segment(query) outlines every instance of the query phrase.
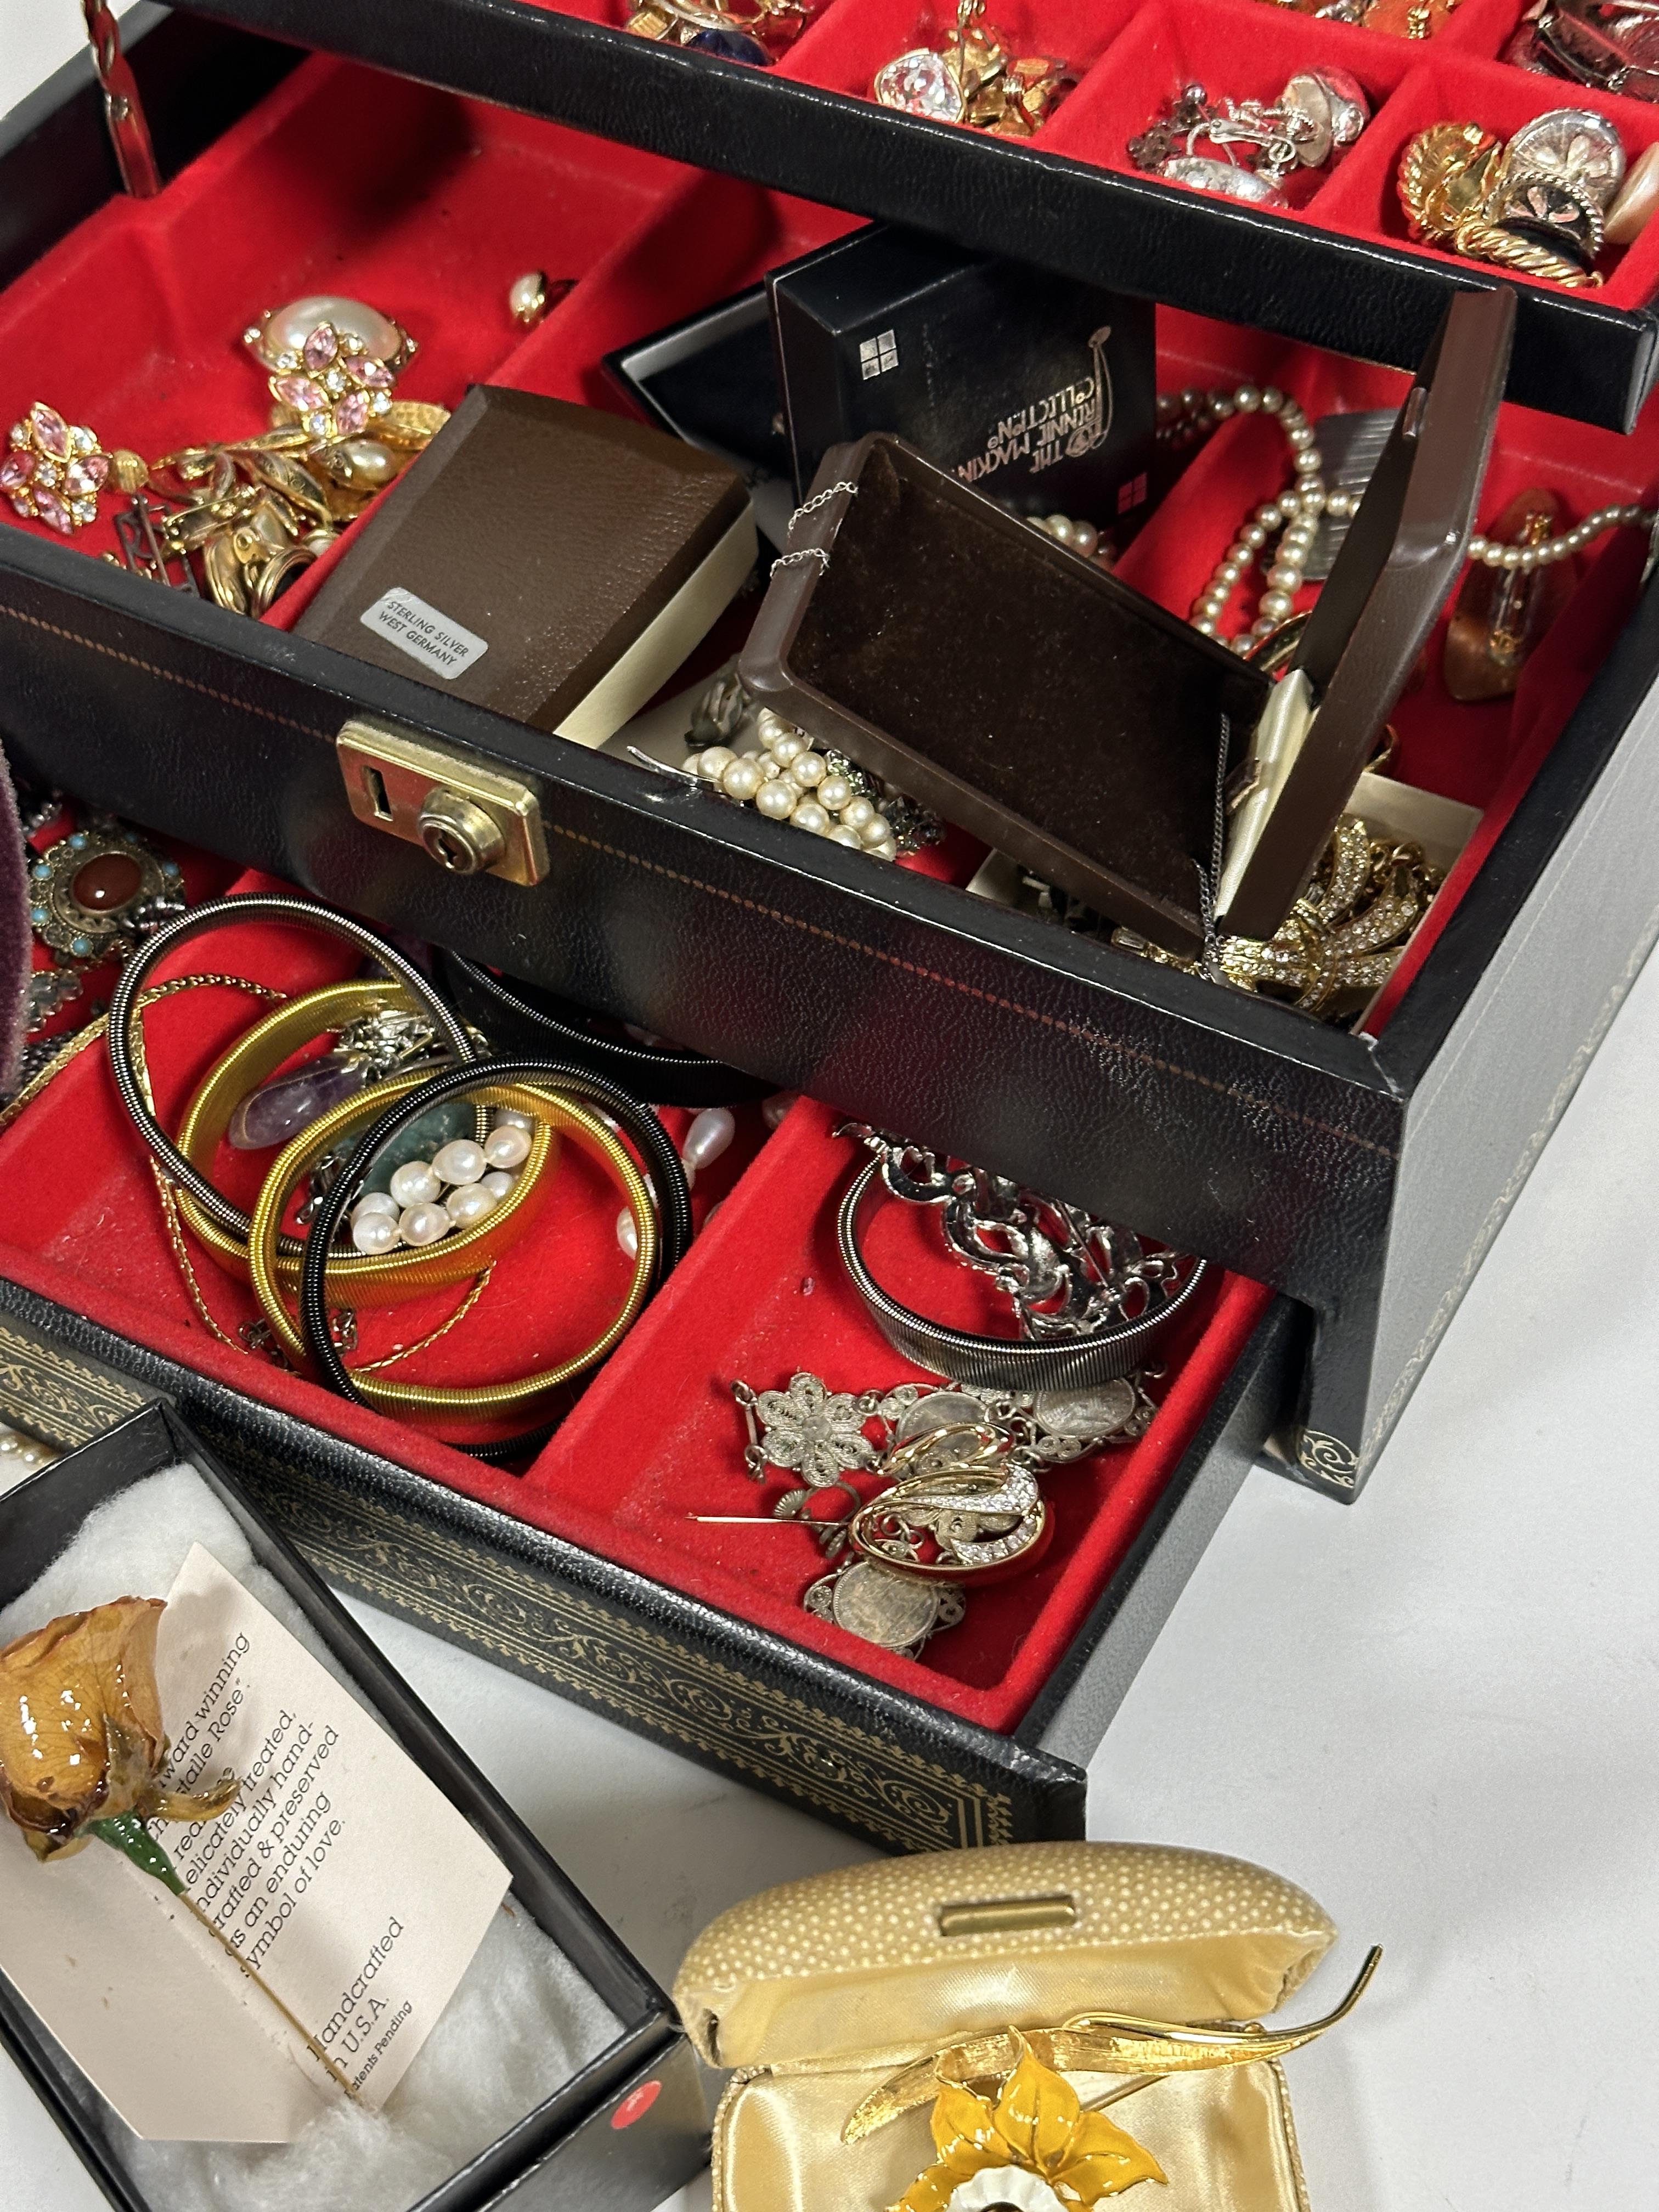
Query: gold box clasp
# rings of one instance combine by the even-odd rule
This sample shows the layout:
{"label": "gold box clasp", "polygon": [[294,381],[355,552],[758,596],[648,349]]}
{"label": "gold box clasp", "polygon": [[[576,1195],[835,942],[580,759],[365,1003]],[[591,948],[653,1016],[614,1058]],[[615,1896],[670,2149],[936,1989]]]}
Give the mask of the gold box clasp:
{"label": "gold box clasp", "polygon": [[1079,1916],[1075,1899],[1066,1893],[942,1904],[937,1911],[939,1935],[945,1938],[1026,1931],[1075,1925]]}
{"label": "gold box clasp", "polygon": [[448,751],[428,739],[375,717],[359,715],[348,720],[337,738],[337,754],[351,811],[358,820],[420,847],[447,872],[465,876],[488,872],[522,886],[538,884],[548,872],[547,845],[539,799],[527,781]]}

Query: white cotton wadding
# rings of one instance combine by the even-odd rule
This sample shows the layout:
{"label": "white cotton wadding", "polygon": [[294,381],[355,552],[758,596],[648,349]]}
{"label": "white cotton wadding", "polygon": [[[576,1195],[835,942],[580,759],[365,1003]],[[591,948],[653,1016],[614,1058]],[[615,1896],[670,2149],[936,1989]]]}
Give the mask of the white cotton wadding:
{"label": "white cotton wadding", "polygon": [[0,1646],[57,1617],[125,1596],[166,1597],[193,1542],[199,1542],[333,1674],[356,1694],[302,1610],[276,1577],[258,1564],[239,1523],[191,1466],[184,1462],[133,1486],[89,1515],[66,1550],[0,1616]]}
{"label": "white cotton wadding", "polygon": [[444,2015],[380,2115],[340,2100],[288,2146],[130,2142],[134,2172],[153,2203],[171,2212],[404,2212],[545,2100],[619,2033],[615,2021],[539,1929],[512,1901],[494,1923]]}
{"label": "white cotton wadding", "polygon": [[199,1541],[314,1652],[317,1640],[284,1592],[257,1565],[242,1529],[192,1467],[182,1463],[133,1486],[88,1516],[65,1551],[0,1616],[0,1646],[56,1617],[125,1596],[166,1597],[192,1542]]}
{"label": "white cotton wadding", "polygon": [[[291,2143],[274,2146],[140,2142],[105,2105],[105,2125],[124,2149],[136,2181],[160,2212],[396,2212],[406,2211],[552,2094],[619,2037],[620,2022],[558,1948],[510,1894],[433,2033],[379,2115],[340,2100]],[[0,1646],[58,1615],[124,1596],[166,1596],[193,1543],[200,1542],[337,1677],[341,1672],[299,1607],[255,1559],[240,1528],[187,1463],[146,1479],[89,1516],[69,1548],[0,1617]]]}

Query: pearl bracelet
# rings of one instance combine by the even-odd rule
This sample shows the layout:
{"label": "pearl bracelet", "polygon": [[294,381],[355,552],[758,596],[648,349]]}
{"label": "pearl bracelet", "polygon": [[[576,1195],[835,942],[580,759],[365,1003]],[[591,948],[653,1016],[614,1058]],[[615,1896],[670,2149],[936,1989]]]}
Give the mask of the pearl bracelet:
{"label": "pearl bracelet", "polygon": [[754,805],[766,818],[785,822],[853,849],[868,850],[879,859],[896,860],[898,844],[890,820],[865,791],[858,790],[833,758],[816,752],[805,735],[770,709],[762,709],[755,722],[762,749],[757,753],[738,753],[722,744],[708,748],[687,762],[702,779],[717,784],[726,797]]}
{"label": "pearl bracelet", "polygon": [[[622,1310],[599,1341],[574,1358],[533,1376],[468,1392],[431,1389],[403,1395],[404,1409],[492,1417],[587,1370],[607,1354],[639,1310],[688,1249],[692,1232],[690,1192],[681,1160],[659,1118],[604,1076],[574,1065],[525,1057],[451,1069],[403,1097],[365,1132],[319,1207],[307,1240],[301,1294],[301,1335],[325,1382],[340,1395],[363,1402],[374,1395],[346,1365],[330,1329],[326,1291],[333,1237],[371,1163],[429,1110],[472,1092],[477,1103],[508,1107],[544,1121],[556,1117],[571,1134],[584,1134],[611,1172],[635,1215],[638,1238],[633,1282]],[[491,1464],[503,1464],[540,1447],[552,1429],[545,1423],[521,1435],[458,1448]],[[644,1164],[641,1175],[629,1146]]]}

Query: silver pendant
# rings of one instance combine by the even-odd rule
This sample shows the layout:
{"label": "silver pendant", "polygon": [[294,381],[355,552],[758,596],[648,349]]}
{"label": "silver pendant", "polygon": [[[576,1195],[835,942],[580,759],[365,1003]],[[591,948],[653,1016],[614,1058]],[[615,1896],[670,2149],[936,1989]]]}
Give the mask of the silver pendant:
{"label": "silver pendant", "polygon": [[1038,1431],[1032,1448],[1041,1457],[1057,1461],[1086,1455],[1109,1440],[1134,1440],[1144,1435],[1157,1409],[1139,1376],[1119,1378],[1091,1389],[1041,1391],[1031,1395],[1028,1412]]}

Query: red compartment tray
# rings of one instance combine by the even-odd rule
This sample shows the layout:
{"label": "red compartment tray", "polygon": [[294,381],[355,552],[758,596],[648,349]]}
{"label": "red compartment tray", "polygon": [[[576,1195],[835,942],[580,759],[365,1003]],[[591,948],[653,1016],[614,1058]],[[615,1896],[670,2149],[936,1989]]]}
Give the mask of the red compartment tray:
{"label": "red compartment tray", "polygon": [[[912,1660],[884,1653],[803,1611],[799,1595],[824,1570],[812,1539],[795,1529],[714,1528],[692,1522],[692,1513],[766,1513],[784,1478],[757,1488],[743,1470],[744,1428],[729,1384],[780,1387],[800,1367],[853,1391],[926,1378],[890,1351],[844,1279],[833,1243],[834,1201],[861,1155],[830,1133],[828,1110],[802,1101],[766,1143],[758,1109],[744,1109],[744,1136],[732,1155],[699,1181],[701,1231],[687,1260],[525,1473],[502,1474],[407,1425],[356,1407],[240,1348],[238,1330],[258,1311],[249,1290],[197,1251],[193,1297],[168,1240],[145,1156],[120,1108],[103,1053],[82,1054],[0,1139],[0,1167],[14,1195],[0,1273],[149,1348],[487,1504],[964,1718],[1006,1732],[1030,1705],[1139,1534],[1266,1306],[1269,1293],[1237,1278],[1219,1281],[1170,1346],[1158,1414],[1145,1438],[1062,1470],[1048,1483],[1058,1536],[1036,1571],[973,1597],[966,1620]],[[483,1382],[520,1371],[597,1334],[617,1304],[628,1270],[616,1242],[617,1193],[573,1146],[557,1164],[555,1201],[506,1256],[468,1322],[410,1364],[423,1380]],[[161,1001],[147,1016],[148,1060],[164,1121],[175,1116],[204,1071],[260,1008],[252,1000],[216,982]],[[348,951],[280,927],[248,923],[197,942],[157,974],[246,975],[293,995],[349,972]],[[876,1217],[872,1259],[893,1290],[961,1326],[992,1322],[988,1293],[945,1259],[932,1217],[894,1206]],[[453,1290],[365,1316],[362,1357],[378,1358],[423,1335],[456,1304]],[[254,1164],[223,1148],[215,1173],[229,1193],[248,1201]],[[266,878],[245,878],[232,889],[272,889]]]}
{"label": "red compartment tray", "polygon": [[[1552,106],[1589,105],[1611,115],[1636,153],[1652,139],[1653,111],[1498,63],[1521,15],[1520,0],[1467,0],[1429,43],[1317,21],[1256,0],[1012,0],[991,11],[1017,46],[1064,57],[1080,70],[1080,83],[1034,141],[1016,143],[882,108],[868,96],[874,71],[904,48],[938,35],[938,20],[915,0],[825,0],[776,69],[759,70],[628,34],[626,0],[581,0],[570,9],[514,0],[407,0],[392,11],[368,0],[216,0],[205,11],[294,41],[351,56],[859,213],[910,222],[982,248],[1361,357],[1411,368],[1421,356],[1453,288],[1491,286],[1498,272],[1411,244],[1378,193],[1322,188],[1312,208],[1290,218],[1127,172],[1125,146],[1184,75],[1194,72],[1218,94],[1266,88],[1265,61],[1340,63],[1382,102],[1352,161],[1382,177],[1422,121],[1475,119],[1503,131]],[[1522,403],[1620,428],[1633,423],[1659,362],[1653,251],[1638,248],[1617,268],[1605,292],[1585,294],[1524,278],[1509,392]]]}
{"label": "red compartment tray", "polygon": [[[0,392],[0,413],[41,392],[113,443],[154,451],[258,423],[266,402],[263,375],[238,337],[261,309],[308,289],[343,288],[373,298],[422,341],[401,390],[452,405],[481,376],[596,405],[623,405],[600,369],[604,355],[757,281],[766,269],[846,230],[846,215],[337,62],[309,60],[153,202],[112,201],[0,296],[0,361],[31,362],[31,388]],[[1451,702],[1439,678],[1441,632],[1425,655],[1425,680],[1400,703],[1393,774],[1485,811],[1480,834],[1391,985],[1384,1012],[1417,968],[1585,687],[1597,641],[1617,633],[1640,582],[1632,544],[1607,542],[1577,564],[1581,589],[1512,701],[1468,708]],[[1501,127],[1518,123],[1540,82],[1436,43],[1427,62],[1407,42],[1291,17],[1259,0],[1165,0],[1132,14],[1079,12],[1065,0],[1027,0],[1029,33],[1095,31],[1126,64],[1122,79],[1094,69],[1052,128],[1090,129],[1091,97],[1133,102],[1194,52],[1198,15],[1244,15],[1261,33],[1254,66],[1265,86],[1291,61],[1304,34],[1351,48],[1379,89],[1393,71],[1401,88],[1374,128],[1409,94],[1419,120],[1442,95],[1422,88],[1466,76],[1510,96]],[[1261,416],[1234,418],[1188,465],[1177,492],[1131,546],[1120,573],[1177,612],[1187,613],[1241,521],[1288,481],[1279,434]],[[1161,386],[1230,387],[1244,376],[1283,386],[1316,421],[1325,412],[1398,404],[1401,375],[1168,308],[1160,316]],[[1544,483],[1563,494],[1575,518],[1604,504],[1650,497],[1659,477],[1659,428],[1622,437],[1509,404],[1503,410],[1480,520],[1488,522],[1520,489]],[[542,325],[526,335],[510,320],[506,289],[521,267],[542,264],[573,286]],[[832,0],[791,60],[799,65],[883,9],[897,21],[901,0]],[[254,203],[266,210],[280,252],[226,240],[225,209]],[[1363,139],[1314,202],[1366,200],[1370,149]],[[303,576],[266,619],[289,626],[339,556],[337,548]],[[965,882],[976,857],[955,844],[918,864]],[[74,540],[89,554],[113,550],[107,521]],[[67,301],[107,301],[112,317],[65,313]],[[1456,31],[1470,36],[1491,0],[1479,0]],[[1658,232],[1626,257],[1626,267],[1659,248]]]}

